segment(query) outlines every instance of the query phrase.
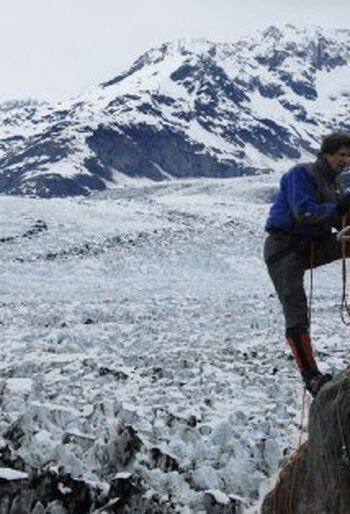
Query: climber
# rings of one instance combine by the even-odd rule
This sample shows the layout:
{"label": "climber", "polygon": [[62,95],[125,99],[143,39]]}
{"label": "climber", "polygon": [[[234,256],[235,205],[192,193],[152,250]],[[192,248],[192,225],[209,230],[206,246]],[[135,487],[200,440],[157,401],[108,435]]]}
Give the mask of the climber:
{"label": "climber", "polygon": [[338,177],[350,163],[350,134],[340,133],[333,133],[324,138],[316,161],[312,163],[298,164],[281,177],[279,190],[270,210],[265,228],[268,234],[264,248],[264,258],[272,281],[282,306],[285,319],[286,337],[307,390],[314,396],[326,382],[330,380],[331,376],[320,372],[315,361],[309,330],[309,316],[307,299],[303,284],[304,274],[307,269],[329,263],[342,257],[341,244],[337,239],[335,230],[341,228],[342,217],[350,213],[350,192],[339,194]]}

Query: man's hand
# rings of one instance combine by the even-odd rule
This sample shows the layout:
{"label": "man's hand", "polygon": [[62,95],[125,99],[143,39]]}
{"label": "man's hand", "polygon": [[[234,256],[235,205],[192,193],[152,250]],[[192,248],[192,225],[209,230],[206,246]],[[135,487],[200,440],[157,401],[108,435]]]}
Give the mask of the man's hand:
{"label": "man's hand", "polygon": [[344,215],[350,213],[350,192],[346,192],[343,196],[340,197],[336,205],[337,210],[340,215]]}

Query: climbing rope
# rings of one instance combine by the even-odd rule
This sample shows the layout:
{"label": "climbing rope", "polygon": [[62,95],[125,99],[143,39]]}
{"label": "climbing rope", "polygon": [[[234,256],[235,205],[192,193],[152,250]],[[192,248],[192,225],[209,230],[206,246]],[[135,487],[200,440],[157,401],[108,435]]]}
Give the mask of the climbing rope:
{"label": "climbing rope", "polygon": [[[346,225],[346,216],[343,216],[342,221],[342,228],[337,235],[337,239],[341,244],[341,255],[342,277],[342,292],[340,308],[341,321],[347,326],[350,326],[350,306],[348,302],[347,287],[347,260],[348,244],[350,241],[350,225]],[[313,303],[313,281],[314,259],[314,242],[311,240],[310,253],[310,280],[309,297],[308,308],[309,328],[311,333],[312,301]]]}
{"label": "climbing rope", "polygon": [[[342,220],[342,229],[338,235],[338,239],[341,243],[342,265],[342,289],[341,312],[341,318],[344,324],[350,326],[350,309],[347,298],[347,269],[346,265],[347,249],[347,244],[350,240],[350,226],[346,226],[346,215]],[[304,421],[305,409],[306,390],[304,387],[302,404],[300,428],[298,445],[289,463],[294,464],[292,472],[292,479],[288,502],[288,514],[293,514],[293,503],[295,487],[302,443],[302,429]],[[339,397],[341,389],[340,387],[336,399],[336,410],[338,426],[342,444],[342,458],[344,463],[349,466],[350,464],[350,454],[346,442],[342,426],[339,409]],[[310,279],[309,292],[308,313],[310,332],[311,330],[312,309],[313,295],[313,289],[314,251],[314,243],[312,240],[310,248]],[[276,506],[277,494],[276,492],[273,507],[273,514],[277,514]]]}
{"label": "climbing rope", "polygon": [[300,453],[302,446],[302,436],[305,414],[306,394],[306,390],[304,387],[302,402],[301,415],[299,431],[299,435],[298,444],[296,450],[294,454],[296,456],[292,476],[291,486],[289,494],[288,509],[288,514],[293,514],[293,505],[294,493],[297,475],[298,468],[300,459]]}
{"label": "climbing rope", "polygon": [[341,315],[341,319],[344,324],[348,326],[350,325],[350,308],[348,304],[347,293],[347,268],[346,264],[347,250],[347,244],[350,240],[350,226],[346,226],[346,216],[343,216],[342,221],[342,230],[338,233],[337,238],[341,243],[342,267],[342,294],[340,310]]}
{"label": "climbing rope", "polygon": [[[273,514],[280,514],[277,509],[278,489],[280,482],[280,478],[284,470],[289,466],[293,466],[292,473],[291,488],[290,488],[288,500],[288,514],[293,514],[293,503],[295,487],[302,446],[302,437],[306,406],[306,388],[304,387],[303,391],[301,411],[299,434],[298,443],[296,448],[292,455],[282,469],[279,475],[274,491],[272,506]],[[313,301],[313,286],[314,254],[315,256],[314,242],[311,240],[310,251],[310,257],[309,264],[310,274],[309,293],[308,310],[309,330],[311,334],[312,303]]]}
{"label": "climbing rope", "polygon": [[311,325],[312,311],[313,291],[313,279],[314,259],[314,242],[312,239],[310,247],[310,263],[309,261],[310,269],[310,277],[309,294],[308,311],[309,329],[310,335],[311,333]]}
{"label": "climbing rope", "polygon": [[303,447],[307,444],[307,440],[302,444],[302,439],[304,422],[306,410],[306,388],[303,393],[300,420],[298,441],[297,446],[295,450],[286,463],[283,467],[279,474],[274,490],[272,501],[272,514],[280,514],[281,512],[278,508],[278,489],[281,482],[281,478],[284,472],[288,467],[288,466],[292,467],[292,474],[291,485],[288,498],[288,514],[293,514],[293,503],[295,487],[299,463],[302,455],[302,451]]}

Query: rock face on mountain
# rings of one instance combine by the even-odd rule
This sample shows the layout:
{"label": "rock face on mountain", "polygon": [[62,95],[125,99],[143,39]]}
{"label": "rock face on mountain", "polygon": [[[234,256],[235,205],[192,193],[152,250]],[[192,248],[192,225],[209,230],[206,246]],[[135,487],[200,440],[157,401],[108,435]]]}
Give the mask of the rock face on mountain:
{"label": "rock face on mountain", "polygon": [[0,103],[0,192],[10,194],[32,194],[44,197],[87,194],[110,187],[128,177],[146,177],[152,180],[182,177],[229,177],[284,168],[287,160],[309,159],[313,156],[323,134],[335,130],[349,130],[349,90],[350,30],[301,29],[288,25],[282,29],[271,27],[259,34],[242,39],[234,43],[217,44],[202,40],[182,40],[168,43],[141,56],[130,69],[74,100],[52,105],[29,101]]}
{"label": "rock face on mountain", "polygon": [[262,509],[262,514],[284,514],[288,513],[299,514],[321,514],[325,513],[348,514],[350,510],[350,433],[349,429],[350,411],[350,370],[348,369],[334,379],[322,389],[317,397],[313,402],[310,410],[309,427],[309,440],[299,450],[285,467],[274,490],[265,498]]}

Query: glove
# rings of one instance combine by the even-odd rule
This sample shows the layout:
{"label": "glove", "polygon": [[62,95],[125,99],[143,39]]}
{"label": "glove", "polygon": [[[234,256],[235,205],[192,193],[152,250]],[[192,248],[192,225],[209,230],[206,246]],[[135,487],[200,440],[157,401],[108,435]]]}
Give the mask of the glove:
{"label": "glove", "polygon": [[342,215],[346,214],[350,212],[350,192],[348,192],[339,198],[339,199],[336,205],[337,212],[341,215]]}

